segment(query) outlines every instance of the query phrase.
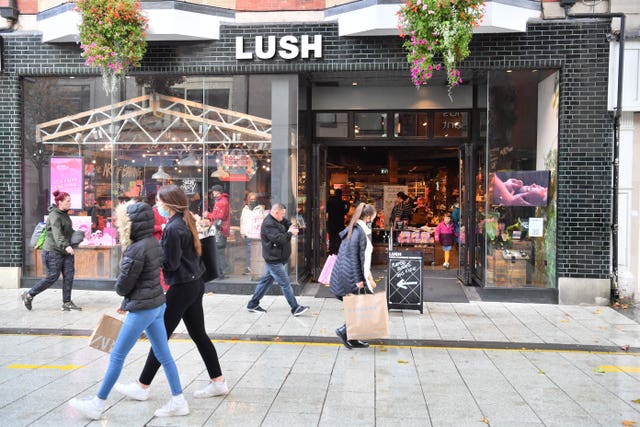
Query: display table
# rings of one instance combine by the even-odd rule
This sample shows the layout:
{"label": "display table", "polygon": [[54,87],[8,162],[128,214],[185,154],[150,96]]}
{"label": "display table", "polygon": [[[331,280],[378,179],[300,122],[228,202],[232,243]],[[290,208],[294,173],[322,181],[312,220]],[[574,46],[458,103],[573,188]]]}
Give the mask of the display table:
{"label": "display table", "polygon": [[[115,278],[115,274],[117,270],[117,265],[112,268],[113,246],[97,246],[95,247],[81,247],[74,249],[75,255],[75,278],[101,278],[110,279]],[[41,250],[37,249],[33,249],[31,253],[32,255],[31,271],[32,275],[39,277],[45,277],[45,269],[42,261]]]}

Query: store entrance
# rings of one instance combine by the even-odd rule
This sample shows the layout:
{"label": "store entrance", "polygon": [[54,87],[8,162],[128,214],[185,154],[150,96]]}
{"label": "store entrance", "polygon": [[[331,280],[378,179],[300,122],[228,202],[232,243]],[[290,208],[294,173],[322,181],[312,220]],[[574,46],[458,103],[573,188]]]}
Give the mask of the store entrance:
{"label": "store entrance", "polygon": [[[394,250],[422,252],[424,257],[424,272],[425,294],[425,301],[442,301],[455,302],[466,300],[461,284],[458,280],[458,268],[460,264],[459,243],[454,243],[448,255],[448,265],[445,266],[445,253],[441,245],[434,241],[436,226],[459,205],[461,186],[461,164],[458,146],[430,148],[405,146],[400,147],[360,146],[326,146],[325,186],[321,186],[326,195],[319,195],[318,200],[328,197],[340,188],[344,202],[349,202],[350,212],[345,218],[345,225],[358,202],[372,203],[377,207],[379,214],[373,225],[372,238],[374,245],[372,268],[379,279],[384,280],[387,266],[389,242]],[[395,224],[391,214],[393,207],[399,202],[398,193],[406,194],[411,214],[399,224]],[[329,247],[329,242],[318,242],[317,247]],[[320,235],[327,239],[326,227]]]}

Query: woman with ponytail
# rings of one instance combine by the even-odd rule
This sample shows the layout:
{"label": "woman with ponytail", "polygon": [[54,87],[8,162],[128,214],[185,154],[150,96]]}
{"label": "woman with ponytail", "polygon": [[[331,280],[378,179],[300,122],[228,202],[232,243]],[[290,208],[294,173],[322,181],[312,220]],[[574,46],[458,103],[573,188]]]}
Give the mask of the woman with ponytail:
{"label": "woman with ponytail", "polygon": [[[164,319],[168,339],[182,319],[191,338],[194,342],[205,364],[210,380],[204,388],[195,391],[194,397],[201,398],[228,394],[228,387],[223,376],[215,347],[206,333],[202,303],[204,292],[204,282],[202,278],[205,268],[200,256],[202,251],[194,216],[189,210],[189,201],[184,191],[174,184],[160,187],[157,197],[157,205],[159,213],[168,219],[160,241],[164,252],[162,266],[165,281],[169,288],[166,294],[166,308]],[[160,366],[151,348],[144,368],[138,381],[127,384],[116,383],[115,389],[126,396],[138,400],[147,400],[151,383]],[[167,408],[169,412],[173,409]]]}
{"label": "woman with ponytail", "polygon": [[[377,213],[373,205],[360,203],[356,208],[347,227],[340,234],[341,242],[337,258],[330,279],[330,290],[341,302],[345,295],[358,293],[362,289],[373,294],[376,285],[371,272],[371,262],[373,250],[371,239],[371,227]],[[347,349],[369,347],[368,343],[357,340],[348,340],[345,324],[336,330],[337,335]]]}

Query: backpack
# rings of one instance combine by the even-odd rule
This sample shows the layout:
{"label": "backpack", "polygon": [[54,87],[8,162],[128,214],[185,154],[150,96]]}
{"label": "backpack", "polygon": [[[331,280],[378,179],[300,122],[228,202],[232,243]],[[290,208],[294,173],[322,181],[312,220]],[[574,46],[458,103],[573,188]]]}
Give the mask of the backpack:
{"label": "backpack", "polygon": [[36,249],[41,249],[44,245],[44,241],[47,236],[47,225],[43,222],[39,222],[36,226],[31,237],[31,245]]}
{"label": "backpack", "polygon": [[39,222],[36,226],[33,233],[31,237],[30,243],[33,248],[38,249],[42,249],[46,235],[46,222]]}

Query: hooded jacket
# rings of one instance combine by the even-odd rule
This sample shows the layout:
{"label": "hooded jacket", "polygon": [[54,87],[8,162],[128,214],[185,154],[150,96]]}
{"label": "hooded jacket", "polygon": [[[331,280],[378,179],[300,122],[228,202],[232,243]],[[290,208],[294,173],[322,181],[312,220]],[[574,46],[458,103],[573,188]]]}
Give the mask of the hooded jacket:
{"label": "hooded jacket", "polygon": [[357,282],[366,282],[364,269],[365,263],[365,252],[367,244],[367,237],[365,233],[359,225],[354,224],[351,239],[347,238],[349,228],[346,228],[339,234],[342,240],[337,258],[331,274],[330,283],[330,291],[337,297],[342,297],[347,294],[352,293],[358,293]]}
{"label": "hooded jacket", "polygon": [[160,268],[162,257],[162,248],[153,235],[155,220],[151,206],[145,203],[128,203],[117,207],[116,212],[121,243],[124,252],[119,275],[115,285],[116,293],[124,297],[121,308],[127,311],[135,311],[155,308],[165,303],[165,296],[160,283]]}
{"label": "hooded jacket", "polygon": [[230,211],[229,202],[229,197],[227,193],[220,193],[215,200],[215,204],[211,212],[207,215],[210,221],[215,222],[213,221],[220,220],[221,222],[221,228],[222,234],[227,238],[230,234],[230,220],[229,215]]}
{"label": "hooded jacket", "polygon": [[67,212],[60,209],[54,205],[52,205],[49,210],[46,226],[46,234],[45,241],[43,245],[43,250],[59,252],[64,255],[68,255],[64,248],[70,246],[70,240],[73,233],[72,222]]}

